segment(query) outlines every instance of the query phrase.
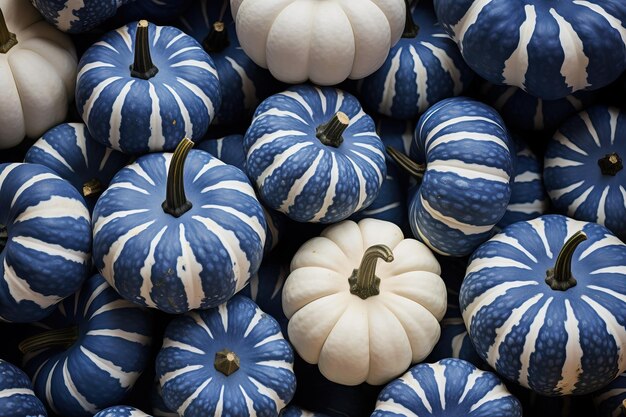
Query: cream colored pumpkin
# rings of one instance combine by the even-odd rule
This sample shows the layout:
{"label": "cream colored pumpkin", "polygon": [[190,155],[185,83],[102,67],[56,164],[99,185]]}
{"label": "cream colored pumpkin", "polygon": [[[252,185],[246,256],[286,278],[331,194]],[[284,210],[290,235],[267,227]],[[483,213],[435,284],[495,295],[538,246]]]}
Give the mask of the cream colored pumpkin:
{"label": "cream colored pumpkin", "polygon": [[289,83],[300,83],[309,79],[318,85],[334,85],[348,78],[361,79],[376,71],[384,62],[391,48],[401,37],[405,22],[405,0],[247,0],[231,0],[231,10],[236,22],[237,33],[241,46],[254,62],[270,71],[277,80]]}
{"label": "cream colored pumpkin", "polygon": [[[47,130],[63,121],[67,113],[68,105],[73,99],[76,78],[77,58],[74,46],[69,37],[46,22],[35,8],[26,0],[0,0],[0,8],[4,16],[4,22],[0,22],[0,91],[2,95],[0,102],[0,149],[16,146],[26,137],[39,138]],[[17,43],[9,47],[6,29],[15,36]]]}
{"label": "cream colored pumpkin", "polygon": [[[440,265],[428,248],[417,240],[404,238],[402,231],[393,223],[372,219],[364,219],[358,223],[345,221],[326,228],[321,236],[311,239],[300,248],[292,260],[291,272],[283,288],[283,309],[289,319],[288,330],[289,338],[300,356],[307,362],[318,365],[322,374],[331,381],[346,385],[355,385],[365,382],[375,385],[384,384],[406,371],[412,363],[417,363],[427,357],[439,339],[440,329],[439,321],[443,318],[447,307],[446,288],[440,276]],[[378,295],[371,295],[376,284],[368,281],[368,272],[374,272],[379,281]],[[358,276],[356,288],[349,280],[352,275]],[[380,256],[389,262],[380,261]]]}

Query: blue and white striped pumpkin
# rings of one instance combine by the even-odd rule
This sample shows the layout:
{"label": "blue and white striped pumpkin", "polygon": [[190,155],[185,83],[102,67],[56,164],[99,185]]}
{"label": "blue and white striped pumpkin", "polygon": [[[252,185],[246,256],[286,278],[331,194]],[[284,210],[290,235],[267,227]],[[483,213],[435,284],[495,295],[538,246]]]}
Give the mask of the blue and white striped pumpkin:
{"label": "blue and white striped pumpkin", "polygon": [[45,165],[72,184],[83,196],[88,207],[92,211],[101,192],[106,189],[110,181],[117,172],[129,162],[129,157],[121,153],[108,148],[93,140],[85,125],[81,123],[68,123],[59,125],[45,133],[28,151],[25,156],[25,162]]}
{"label": "blue and white striped pumpkin", "polygon": [[[261,101],[279,90],[278,84],[269,71],[255,64],[241,48],[236,32],[235,23],[232,17],[229,0],[196,0],[193,5],[179,20],[179,27],[202,44],[206,51],[214,61],[219,79],[222,98],[222,104],[213,124],[230,125],[249,121],[255,109]],[[219,22],[224,24],[222,36],[217,36],[213,29],[213,25]]]}
{"label": "blue and white striped pumpkin", "polygon": [[610,384],[594,394],[594,400],[597,410],[597,417],[622,417],[626,411],[626,373],[622,374]]}
{"label": "blue and white striped pumpkin", "polygon": [[13,364],[0,359],[0,417],[46,417],[47,415],[45,407],[42,403],[35,395],[31,385],[31,381],[25,373]]}
{"label": "blue and white striped pumpkin", "polygon": [[[375,130],[374,122],[363,110],[355,97],[340,90],[326,87],[321,88],[300,84],[267,99],[257,108],[253,121],[244,138],[244,147],[247,157],[246,166],[248,175],[255,182],[261,198],[271,208],[286,214],[291,219],[302,222],[331,223],[343,220],[355,212],[370,205],[375,200],[386,175],[386,167],[383,145]],[[316,135],[323,125],[337,121],[340,114],[349,119],[348,126],[342,133],[340,143],[325,145]]]}
{"label": "blue and white striped pumpkin", "polygon": [[[149,312],[136,305],[121,298],[100,275],[93,275],[75,295],[63,301],[52,315],[44,321],[37,323],[39,334],[24,341],[20,347],[25,351],[25,370],[32,376],[36,393],[54,413],[67,417],[91,416],[104,408],[117,404],[124,399],[133,387],[137,379],[149,364],[152,324]],[[38,337],[46,338],[49,344],[39,342]],[[62,342],[55,345],[51,340]]]}
{"label": "blue and white striped pumpkin", "polygon": [[114,406],[101,411],[94,415],[94,417],[153,417],[149,415],[136,408],[127,406]]}
{"label": "blue and white striped pumpkin", "polygon": [[[182,417],[235,416],[276,416],[294,396],[296,380],[292,369],[294,358],[291,346],[282,336],[278,323],[258,308],[256,304],[247,297],[236,295],[231,300],[215,309],[192,312],[173,320],[167,328],[162,348],[157,357],[156,370],[161,385],[165,403]],[[227,370],[220,366],[220,355],[223,361],[228,360],[232,367]]]}
{"label": "blue and white striped pumpkin", "polygon": [[168,408],[163,399],[162,394],[162,389],[157,378],[153,387],[151,394],[151,399],[152,415],[155,417],[179,417],[178,413],[172,411]]}
{"label": "blue and white striped pumpkin", "polygon": [[55,305],[78,290],[90,273],[91,265],[90,261],[92,244],[90,214],[81,196],[72,185],[55,174],[49,168],[36,164],[0,164],[0,243],[1,255],[0,272],[2,276],[0,283],[0,320],[16,322],[30,322],[39,320],[51,313]]}
{"label": "blue and white striped pumpkin", "polygon": [[328,417],[326,414],[318,413],[305,410],[297,406],[291,405],[282,410],[279,417]]}
{"label": "blue and white striped pumpkin", "polygon": [[[604,225],[619,237],[626,240],[626,172],[623,168],[622,158],[626,158],[626,112],[615,108],[603,106],[595,106],[569,119],[561,127],[548,144],[544,162],[544,176],[545,186],[555,208],[559,211],[579,220],[594,222]],[[615,159],[613,163],[610,159],[612,154]]]}
{"label": "blue and white striped pumpkin", "polygon": [[200,308],[211,308],[223,303],[244,287],[260,266],[266,234],[266,224],[263,211],[245,174],[236,168],[225,164],[204,151],[191,150],[184,164],[183,179],[185,191],[192,208],[178,217],[167,213],[161,205],[167,198],[166,185],[172,153],[158,153],[145,155],[119,172],[98,201],[94,210],[94,262],[102,274],[123,297],[136,303],[174,314]]}
{"label": "blue and white striped pumpkin", "polygon": [[78,1],[70,0],[31,0],[31,2],[39,11],[45,19],[59,30],[70,33],[83,33],[95,28],[114,15],[122,4],[132,0],[82,0]]}
{"label": "blue and white striped pumpkin", "polygon": [[505,214],[496,226],[501,229],[515,222],[530,220],[546,213],[549,207],[549,200],[543,184],[543,174],[542,165],[535,154],[519,136],[513,136],[516,148],[515,178],[513,179],[511,196]]}
{"label": "blue and white striped pumpkin", "polygon": [[384,115],[403,120],[415,119],[432,105],[443,99],[462,94],[472,81],[473,73],[464,61],[456,44],[437,22],[431,1],[409,1],[412,18],[418,29],[416,34],[412,25],[405,26],[405,32],[396,45],[392,47],[390,52],[382,67],[359,83],[359,91],[365,107]]}
{"label": "blue and white striped pumpkin", "polygon": [[480,417],[522,417],[522,408],[520,402],[511,394],[495,374],[480,370],[468,362],[458,359],[444,359],[436,363],[416,365],[401,377],[388,384],[379,395],[377,404],[372,417]]}
{"label": "blue and white striped pumpkin", "polygon": [[111,148],[130,154],[141,154],[154,151],[173,150],[184,136],[197,141],[203,137],[221,102],[218,78],[214,63],[195,40],[174,27],[148,25],[148,43],[152,61],[158,71],[150,80],[132,76],[130,68],[134,63],[134,53],[137,48],[146,48],[135,40],[138,24],[133,23],[109,33],[85,52],[79,63],[76,92],[76,102],[78,110],[94,139]]}
{"label": "blue and white striped pumpkin", "polygon": [[612,0],[589,0],[554,2],[546,2],[542,0],[434,0],[437,17],[445,29],[457,42],[467,63],[477,73],[494,84],[520,87],[534,96],[550,100],[559,99],[579,90],[594,90],[605,86],[617,79],[626,68],[626,3]]}
{"label": "blue and white striped pumpkin", "polygon": [[[600,225],[573,220],[559,215],[546,215],[530,221],[515,223],[478,248],[471,258],[461,290],[460,301],[464,319],[475,347],[480,356],[502,376],[543,395],[554,396],[589,393],[605,386],[626,369],[626,296],[626,245]],[[576,284],[570,282],[561,290],[555,289],[547,278],[546,270],[565,271],[569,265]],[[582,230],[588,240],[570,248],[573,252],[571,262],[555,268],[565,242],[572,243],[570,238]]]}
{"label": "blue and white striped pumpkin", "polygon": [[494,109],[484,104],[464,97],[443,100],[431,108],[420,118],[411,149],[411,158],[426,165],[420,187],[409,203],[409,221],[415,237],[420,239],[436,252],[450,256],[466,256],[492,235],[492,229],[503,216],[510,199],[514,165],[511,140],[503,121]]}

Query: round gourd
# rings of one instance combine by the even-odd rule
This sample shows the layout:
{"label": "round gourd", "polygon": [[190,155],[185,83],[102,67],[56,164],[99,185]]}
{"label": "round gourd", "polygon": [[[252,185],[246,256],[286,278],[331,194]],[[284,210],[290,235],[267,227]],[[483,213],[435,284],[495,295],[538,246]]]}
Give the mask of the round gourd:
{"label": "round gourd", "polygon": [[176,28],[155,26],[144,20],[120,28],[107,34],[85,52],[80,61],[77,80],[76,99],[77,108],[94,139],[107,146],[128,154],[140,154],[157,151],[173,150],[184,136],[198,140],[203,137],[221,102],[218,78],[214,63],[197,42]]}
{"label": "round gourd", "polygon": [[269,208],[282,212],[292,219],[300,222],[331,223],[343,220],[355,212],[370,205],[377,196],[386,174],[386,169],[383,145],[376,133],[373,120],[365,114],[355,97],[340,90],[303,85],[293,87],[264,101],[257,109],[253,121],[244,138],[244,149],[246,153],[246,168],[248,175],[256,185],[261,198]]}
{"label": "round gourd", "polygon": [[162,348],[157,357],[156,371],[166,405],[183,417],[197,417],[218,416],[229,417],[276,416],[294,396],[296,380],[293,371],[293,351],[282,336],[277,322],[259,309],[252,300],[237,294],[231,300],[217,308],[189,313],[173,320],[166,330]]}
{"label": "round gourd", "polygon": [[605,387],[594,394],[594,400],[597,410],[597,417],[622,417],[626,411],[626,373],[622,374],[610,384]]}
{"label": "round gourd", "polygon": [[444,359],[432,364],[421,364],[414,367],[408,372],[385,387],[379,396],[377,404],[371,417],[392,417],[400,415],[406,417],[487,417],[522,417],[522,408],[520,402],[508,392],[506,387],[495,374],[479,370],[469,363],[458,359]]}
{"label": "round gourd", "polygon": [[45,165],[72,184],[83,196],[88,207],[92,211],[100,194],[108,187],[110,181],[117,172],[129,162],[130,158],[122,153],[112,150],[93,140],[85,125],[81,123],[68,123],[59,125],[45,133],[28,151],[25,156],[25,162]]}
{"label": "round gourd", "polygon": [[113,16],[114,16],[120,6],[132,0],[30,0],[33,5],[37,8],[44,18],[58,29],[64,32],[75,34],[86,32],[91,30],[97,27]]}
{"label": "round gourd", "polygon": [[270,4],[265,0],[230,0],[232,11],[241,45],[248,56],[261,67],[268,68],[274,77],[281,81],[294,84],[310,80],[317,85],[335,85],[347,79],[361,79],[377,70],[384,62],[391,48],[398,40],[403,32],[406,11],[404,0],[366,0],[358,3],[335,0],[320,2],[311,2],[307,0],[273,0]]}
{"label": "round gourd", "polygon": [[0,417],[46,417],[47,415],[45,407],[35,395],[32,389],[31,381],[25,373],[17,367],[8,362],[0,359]]}
{"label": "round gourd", "polygon": [[77,60],[75,49],[69,37],[48,24],[28,1],[0,0],[0,89],[2,96],[0,103],[0,149],[10,148],[19,144],[25,137],[38,138],[47,130],[66,119],[68,106],[74,94]]}
{"label": "round gourd", "polygon": [[595,90],[605,86],[617,79],[626,68],[626,3],[606,0],[546,2],[542,0],[435,0],[434,4],[439,21],[447,32],[456,40],[466,61],[475,72],[494,84],[520,87],[534,96],[549,100],[559,99],[580,90]]}
{"label": "round gourd", "polygon": [[143,156],[117,174],[94,208],[94,263],[105,278],[123,297],[136,303],[173,314],[214,307],[226,301],[245,286],[249,279],[258,269],[261,262],[266,234],[266,225],[262,209],[247,178],[239,169],[225,164],[204,151],[195,150],[189,151],[193,143],[185,138],[174,153],[156,153]]}
{"label": "round gourd", "polygon": [[81,290],[61,303],[56,311],[44,321],[37,323],[37,333],[21,342],[19,348],[24,353],[25,369],[33,378],[35,392],[54,413],[67,417],[88,417],[107,407],[117,404],[126,397],[143,371],[147,368],[149,361],[152,326],[151,317],[147,311],[121,298],[100,275],[94,275],[86,281]]}
{"label": "round gourd", "polygon": [[0,164],[0,239],[2,284],[0,288],[0,320],[16,322],[29,322],[36,321],[50,314],[58,302],[77,291],[90,273],[91,247],[92,243],[90,217],[89,212],[82,198],[72,185],[55,174],[49,168],[36,164]]}
{"label": "round gourd", "polygon": [[406,22],[401,39],[391,50],[382,67],[359,83],[360,96],[365,107],[384,115],[403,120],[415,119],[432,105],[446,98],[461,95],[472,81],[473,73],[465,63],[455,42],[449,37],[438,23],[431,1],[408,0]]}
{"label": "round gourd", "polygon": [[[320,236],[305,243],[294,256],[291,263],[291,272],[283,288],[283,310],[289,319],[288,330],[290,341],[298,353],[306,362],[318,365],[322,374],[331,381],[345,385],[355,385],[365,382],[374,385],[381,385],[403,373],[410,365],[426,358],[439,339],[440,331],[439,323],[446,311],[446,294],[445,285],[440,277],[439,263],[425,245],[413,239],[405,239],[400,228],[392,223],[371,219],[364,219],[358,223],[345,221],[329,227]],[[377,264],[379,258],[385,261]]]}
{"label": "round gourd", "polygon": [[543,395],[554,396],[586,394],[602,388],[626,370],[626,297],[626,245],[600,225],[573,220],[559,215],[546,215],[533,220],[511,225],[477,249],[470,261],[460,295],[460,304],[470,336],[479,355],[502,376]]}
{"label": "round gourd", "polygon": [[601,223],[622,239],[626,239],[626,172],[624,168],[622,158],[626,157],[626,112],[612,107],[596,106],[569,119],[565,122],[550,141],[546,152],[544,166],[544,182],[555,209],[579,220]]}
{"label": "round gourd", "polygon": [[114,406],[101,411],[94,415],[93,417],[153,417],[149,415],[136,408],[127,406]]}
{"label": "round gourd", "polygon": [[163,400],[162,393],[162,389],[157,378],[155,382],[154,386],[151,392],[151,399],[152,415],[155,417],[179,417],[178,413],[171,411],[167,406]]}

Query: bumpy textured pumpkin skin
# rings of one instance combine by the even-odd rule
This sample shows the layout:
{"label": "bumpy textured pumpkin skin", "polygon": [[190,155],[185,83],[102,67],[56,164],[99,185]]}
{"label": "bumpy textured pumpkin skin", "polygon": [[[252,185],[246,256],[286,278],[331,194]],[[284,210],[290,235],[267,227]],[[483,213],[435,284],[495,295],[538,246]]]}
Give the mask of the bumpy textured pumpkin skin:
{"label": "bumpy textured pumpkin skin", "polygon": [[97,27],[115,14],[120,6],[132,0],[82,0],[78,1],[68,0],[31,0],[31,2],[39,11],[47,21],[61,31],[74,34],[86,32]]}
{"label": "bumpy textured pumpkin skin", "polygon": [[[237,295],[218,308],[189,313],[173,320],[167,328],[162,348],[157,357],[156,369],[165,402],[170,409],[175,410],[181,417],[244,417],[257,415],[277,417],[279,413],[293,397],[295,390],[295,376],[293,372],[294,355],[290,346],[281,335],[278,323],[258,308],[256,304],[247,297]],[[215,368],[216,353],[226,348],[237,355],[240,361],[239,369],[227,376]]]}
{"label": "bumpy textured pumpkin skin", "polygon": [[603,175],[598,161],[608,155],[615,153],[626,160],[626,112],[611,107],[595,106],[568,119],[549,142],[544,161],[544,178],[546,189],[556,210],[576,219],[602,224],[622,239],[626,239],[626,170],[622,168],[614,175]]}
{"label": "bumpy textured pumpkin skin", "polygon": [[626,373],[624,373],[608,385],[594,394],[594,400],[598,413],[598,417],[611,417],[620,416],[623,412],[624,408],[623,405],[626,400]]}
{"label": "bumpy textured pumpkin skin", "polygon": [[101,411],[94,415],[94,417],[153,417],[149,415],[136,408],[127,406],[114,406]]}
{"label": "bumpy textured pumpkin skin", "polygon": [[46,417],[47,415],[45,407],[35,395],[32,389],[31,382],[27,375],[17,367],[8,362],[0,359],[0,417]]}
{"label": "bumpy textured pumpkin skin", "polygon": [[[552,396],[590,393],[605,386],[626,369],[626,358],[622,353],[626,336],[626,267],[626,245],[600,225],[576,221],[559,215],[546,215],[530,221],[513,224],[478,248],[471,258],[460,294],[460,303],[468,330],[478,354],[502,376],[543,395]],[[546,271],[554,267],[556,259],[566,240],[581,229],[588,238],[577,247],[571,263],[572,273],[578,284],[564,291],[553,290],[546,282]]]}
{"label": "bumpy textured pumpkin skin", "polygon": [[436,13],[445,30],[456,40],[466,61],[473,70],[492,83],[520,87],[534,96],[552,100],[562,98],[576,91],[597,89],[606,86],[619,77],[626,67],[626,39],[623,28],[626,23],[626,3],[609,0],[549,2],[541,0],[434,0]]}
{"label": "bumpy textured pumpkin skin", "polygon": [[479,370],[469,363],[458,359],[445,359],[432,364],[421,364],[414,367],[408,372],[385,387],[379,396],[377,405],[371,417],[392,417],[400,415],[407,417],[437,417],[441,416],[452,417],[522,417],[522,408],[520,402],[511,394],[495,374]]}

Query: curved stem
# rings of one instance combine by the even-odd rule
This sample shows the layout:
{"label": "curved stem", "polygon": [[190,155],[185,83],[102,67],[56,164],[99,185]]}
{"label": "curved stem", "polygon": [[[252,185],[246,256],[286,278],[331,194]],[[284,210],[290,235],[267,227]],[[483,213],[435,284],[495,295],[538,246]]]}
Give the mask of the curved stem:
{"label": "curved stem", "polygon": [[193,141],[188,138],[184,138],[178,145],[172,157],[168,172],[166,194],[166,199],[161,206],[165,212],[175,217],[179,217],[192,208],[192,203],[187,200],[184,185],[184,166],[186,158],[189,152],[194,145]]}
{"label": "curved stem", "polygon": [[78,327],[74,326],[75,327],[49,330],[26,339],[19,343],[18,347],[21,352],[25,354],[53,347],[58,347],[67,348],[76,342],[78,338]]}
{"label": "curved stem", "polygon": [[587,240],[586,234],[582,231],[578,231],[565,242],[558,256],[554,267],[550,269],[546,272],[546,278],[545,282],[554,290],[565,291],[577,285],[577,282],[572,273],[571,266],[573,255],[576,249],[583,241]]}
{"label": "curved stem", "polygon": [[605,155],[604,157],[598,160],[598,164],[600,168],[603,175],[614,176],[623,169],[623,162],[621,158],[617,153],[613,152],[613,153]]}
{"label": "curved stem", "polygon": [[149,32],[149,23],[145,19],[138,22],[135,38],[135,42],[134,61],[130,68],[132,77],[139,78],[147,80],[155,76],[158,72],[158,68],[153,64],[150,53]]}
{"label": "curved stem", "polygon": [[208,53],[218,53],[223,51],[229,46],[230,42],[229,43],[227,28],[223,22],[215,22],[212,27],[209,33],[202,43],[204,50]]}
{"label": "curved stem", "polygon": [[15,34],[10,32],[7,26],[2,10],[0,8],[0,53],[6,53],[14,46],[18,43],[17,39]]}
{"label": "curved stem", "polygon": [[413,161],[404,153],[390,146],[386,146],[386,150],[389,156],[395,161],[397,165],[409,174],[418,180],[422,179],[426,170],[426,166],[423,164],[419,164]]}
{"label": "curved stem", "polygon": [[378,259],[382,259],[388,263],[393,261],[394,257],[390,248],[385,245],[374,245],[366,250],[362,258],[359,268],[354,270],[352,275],[349,279],[351,293],[358,296],[363,299],[379,294],[379,289],[380,279],[375,275],[376,271],[376,267]]}
{"label": "curved stem", "polygon": [[333,117],[333,118],[326,123],[319,126],[316,132],[316,137],[325,145],[335,147],[339,147],[343,141],[342,135],[349,125],[350,121],[349,117],[344,112],[337,112]]}
{"label": "curved stem", "polygon": [[94,179],[88,181],[83,184],[82,193],[84,197],[89,197],[97,195],[101,193],[102,193],[103,189],[104,188],[102,184],[99,180],[94,178]]}
{"label": "curved stem", "polygon": [[404,30],[402,37],[411,39],[416,38],[419,33],[420,28],[414,21],[412,14],[411,5],[411,0],[405,0],[406,10],[406,18]]}
{"label": "curved stem", "polygon": [[240,368],[240,360],[238,356],[233,352],[228,349],[224,349],[216,353],[215,357],[214,366],[216,370],[220,372],[226,376],[229,376],[235,372]]}

